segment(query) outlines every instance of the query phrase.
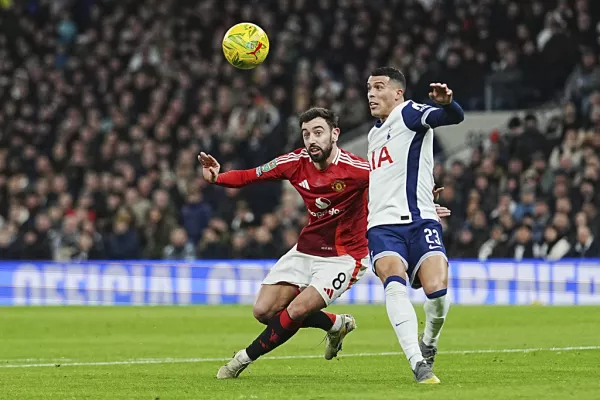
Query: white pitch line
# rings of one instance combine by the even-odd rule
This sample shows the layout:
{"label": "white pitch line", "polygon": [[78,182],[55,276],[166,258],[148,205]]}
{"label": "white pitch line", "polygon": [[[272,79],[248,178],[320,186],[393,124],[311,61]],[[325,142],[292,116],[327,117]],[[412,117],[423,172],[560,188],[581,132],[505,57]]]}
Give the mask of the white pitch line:
{"label": "white pitch line", "polygon": [[[221,362],[228,361],[232,358],[172,358],[150,359],[137,359],[118,361],[88,362],[66,362],[27,364],[0,364],[0,368],[23,368],[84,366],[101,366],[124,365],[149,364],[190,363],[215,362]],[[490,349],[458,350],[442,351],[437,354],[456,355],[483,354],[520,353],[528,353],[541,351],[550,352],[562,352],[596,350],[600,350],[600,346],[575,346],[573,347],[530,348],[516,349]],[[342,354],[340,358],[354,357],[401,356],[403,352],[379,352],[377,353],[356,353]],[[261,358],[261,360],[283,360],[306,359],[319,359],[323,357],[322,355],[296,355],[294,356],[274,356]]]}
{"label": "white pitch line", "polygon": [[65,358],[21,358],[19,359],[0,359],[0,363],[19,362],[34,362],[51,361],[55,361],[68,362],[73,361],[73,359]]}

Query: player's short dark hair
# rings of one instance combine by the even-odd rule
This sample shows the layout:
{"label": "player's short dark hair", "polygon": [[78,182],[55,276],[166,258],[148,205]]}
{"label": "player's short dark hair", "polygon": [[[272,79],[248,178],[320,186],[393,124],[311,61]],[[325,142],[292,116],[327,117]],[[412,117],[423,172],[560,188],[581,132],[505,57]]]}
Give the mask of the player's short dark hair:
{"label": "player's short dark hair", "polygon": [[373,76],[386,76],[401,85],[404,90],[406,87],[406,79],[403,73],[399,70],[393,67],[378,67],[373,70],[370,75]]}
{"label": "player's short dark hair", "polygon": [[338,128],[339,124],[339,119],[337,115],[332,111],[328,109],[319,107],[313,107],[299,115],[299,124],[301,128],[302,124],[310,121],[316,118],[323,118],[327,123],[331,129]]}

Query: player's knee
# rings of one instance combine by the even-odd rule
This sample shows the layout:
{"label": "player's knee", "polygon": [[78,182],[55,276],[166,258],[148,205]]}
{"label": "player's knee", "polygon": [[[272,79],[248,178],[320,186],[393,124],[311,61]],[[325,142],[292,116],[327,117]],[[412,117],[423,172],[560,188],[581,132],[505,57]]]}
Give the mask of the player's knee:
{"label": "player's knee", "polygon": [[397,257],[384,257],[376,261],[375,265],[375,269],[379,278],[380,278],[382,282],[385,282],[388,277],[393,276],[399,276],[404,277],[406,269],[401,259]]}
{"label": "player's knee", "polygon": [[303,303],[296,302],[289,305],[287,308],[288,313],[291,319],[297,321],[301,321],[305,319],[313,310],[307,305]]}
{"label": "player's knee", "polygon": [[436,278],[431,278],[429,279],[425,282],[421,282],[424,292],[428,295],[438,292],[442,290],[447,289],[447,281],[446,281],[441,277],[434,277]]}
{"label": "player's knee", "polygon": [[271,307],[268,307],[258,304],[254,306],[253,311],[254,318],[261,323],[266,325],[275,313],[275,311],[273,311]]}
{"label": "player's knee", "polygon": [[431,257],[425,260],[419,269],[418,274],[420,281],[426,294],[434,293],[447,288],[448,286],[448,265],[445,259],[438,257]]}

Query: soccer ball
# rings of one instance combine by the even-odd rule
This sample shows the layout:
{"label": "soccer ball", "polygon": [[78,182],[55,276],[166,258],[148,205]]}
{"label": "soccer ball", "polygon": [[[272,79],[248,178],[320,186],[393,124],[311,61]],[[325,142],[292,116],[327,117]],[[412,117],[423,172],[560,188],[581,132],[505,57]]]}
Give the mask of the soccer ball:
{"label": "soccer ball", "polygon": [[267,35],[262,28],[252,23],[244,22],[235,25],[228,30],[223,38],[222,47],[225,57],[230,64],[239,69],[253,69],[262,63],[267,57],[269,50],[269,40]]}

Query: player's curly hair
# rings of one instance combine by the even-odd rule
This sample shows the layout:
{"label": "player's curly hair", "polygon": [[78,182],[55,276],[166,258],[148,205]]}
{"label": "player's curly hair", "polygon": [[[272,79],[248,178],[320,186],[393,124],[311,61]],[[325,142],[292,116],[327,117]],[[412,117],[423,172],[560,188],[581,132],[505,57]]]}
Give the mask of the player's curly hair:
{"label": "player's curly hair", "polygon": [[328,109],[319,107],[313,107],[299,115],[299,124],[301,128],[302,124],[310,121],[316,118],[323,118],[327,123],[331,129],[338,128],[339,126],[339,117],[332,111]]}

